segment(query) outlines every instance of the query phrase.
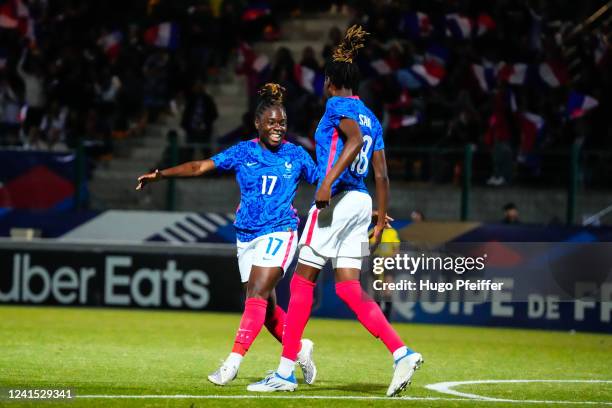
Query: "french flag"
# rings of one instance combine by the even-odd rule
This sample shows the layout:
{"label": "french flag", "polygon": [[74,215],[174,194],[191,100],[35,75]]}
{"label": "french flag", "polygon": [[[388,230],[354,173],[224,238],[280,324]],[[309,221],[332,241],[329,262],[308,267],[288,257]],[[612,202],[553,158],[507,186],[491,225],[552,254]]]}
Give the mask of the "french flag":
{"label": "french flag", "polygon": [[147,29],[144,34],[144,39],[145,43],[162,48],[167,48],[172,50],[178,48],[178,41],[179,31],[178,27],[175,23],[165,22]]}
{"label": "french flag", "polygon": [[445,75],[445,69],[441,65],[436,62],[432,60],[427,60],[422,64],[414,64],[411,68],[411,70],[415,76],[419,81],[425,85],[434,87],[438,85],[441,81]]}
{"label": "french flag", "polygon": [[536,114],[528,112],[524,112],[519,116],[521,135],[520,147],[519,149],[521,154],[527,154],[532,152],[537,144],[541,140],[545,123],[544,119],[540,116]]}
{"label": "french flag", "polygon": [[492,92],[495,88],[497,81],[495,72],[495,68],[493,64],[485,62],[484,64],[472,64],[471,69],[473,74],[477,81],[479,86],[483,92],[488,93]]}
{"label": "french flag", "polygon": [[252,73],[261,74],[269,68],[270,64],[270,60],[265,54],[257,55],[251,47],[246,42],[242,42],[238,47],[237,72],[240,73],[248,74]]}
{"label": "french flag", "polygon": [[100,37],[98,44],[103,50],[108,57],[108,58],[112,60],[116,59],[119,54],[120,50],[121,43],[123,36],[120,31],[116,30]]}
{"label": "french flag", "polygon": [[433,30],[430,18],[427,14],[420,12],[408,12],[404,17],[400,24],[400,30],[406,33],[409,37],[414,38],[420,38],[429,36]]}
{"label": "french flag", "polygon": [[559,63],[555,62],[547,62],[539,64],[538,69],[539,78],[540,78],[542,82],[551,88],[556,88],[560,86],[564,85],[568,83],[568,75],[567,71],[563,65]]}
{"label": "french flag", "polygon": [[310,68],[302,65],[296,64],[294,68],[294,72],[296,80],[303,88],[312,94],[319,96],[323,95],[323,90],[324,76],[321,72],[317,72]]}
{"label": "french flag", "polygon": [[378,75],[387,75],[392,73],[392,69],[384,59],[379,59],[372,61],[370,64],[371,66]]}
{"label": "french flag", "polygon": [[452,37],[458,39],[470,39],[474,26],[472,19],[466,16],[455,13],[445,15],[446,27],[446,37]]}
{"label": "french flag", "polygon": [[506,82],[512,85],[525,85],[527,81],[527,74],[528,68],[527,64],[522,63],[512,64],[501,63],[498,67],[498,77],[500,81]]}
{"label": "french flag", "polygon": [[421,119],[420,115],[416,114],[410,115],[394,115],[390,117],[389,121],[388,128],[392,130],[396,130],[404,127],[408,127],[413,126],[419,123]]}
{"label": "french flag", "polygon": [[483,13],[477,17],[476,27],[477,25],[477,36],[481,36],[496,29],[496,24],[490,15]]}
{"label": "french flag", "polygon": [[449,59],[449,53],[448,49],[444,47],[434,43],[427,50],[425,55],[427,59],[431,59],[443,66],[445,66]]}
{"label": "french flag", "polygon": [[571,91],[568,99],[567,106],[567,114],[571,119],[575,119],[579,118],[583,116],[589,111],[597,107],[599,103],[596,99],[590,96],[586,95],[573,91]]}

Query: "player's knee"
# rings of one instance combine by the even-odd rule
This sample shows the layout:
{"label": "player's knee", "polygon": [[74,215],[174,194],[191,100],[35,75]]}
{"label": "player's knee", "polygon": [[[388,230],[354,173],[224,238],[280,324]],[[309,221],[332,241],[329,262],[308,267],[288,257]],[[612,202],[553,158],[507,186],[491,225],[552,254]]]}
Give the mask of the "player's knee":
{"label": "player's knee", "polygon": [[270,297],[271,292],[270,289],[266,288],[266,287],[255,284],[252,285],[249,285],[248,289],[247,287],[247,298],[253,298],[262,299],[268,301]]}

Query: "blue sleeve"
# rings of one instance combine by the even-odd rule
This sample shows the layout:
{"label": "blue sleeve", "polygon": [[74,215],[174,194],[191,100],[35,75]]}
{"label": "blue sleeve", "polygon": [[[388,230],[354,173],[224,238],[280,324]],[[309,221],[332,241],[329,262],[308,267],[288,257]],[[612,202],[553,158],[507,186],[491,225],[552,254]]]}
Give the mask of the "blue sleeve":
{"label": "blue sleeve", "polygon": [[355,121],[359,124],[359,105],[355,99],[340,97],[334,97],[329,99],[326,106],[327,113],[334,127],[338,127],[341,120],[345,118],[351,119]]}
{"label": "blue sleeve", "polygon": [[234,170],[239,163],[241,159],[242,143],[239,143],[213,156],[211,159],[215,164],[215,168],[222,170]]}
{"label": "blue sleeve", "polygon": [[318,180],[317,167],[309,154],[301,147],[299,147],[301,162],[302,162],[301,177],[309,183],[312,184],[316,184]]}
{"label": "blue sleeve", "polygon": [[383,136],[383,131],[382,127],[379,123],[375,131],[375,137],[374,142],[373,151],[383,150],[385,148]]}

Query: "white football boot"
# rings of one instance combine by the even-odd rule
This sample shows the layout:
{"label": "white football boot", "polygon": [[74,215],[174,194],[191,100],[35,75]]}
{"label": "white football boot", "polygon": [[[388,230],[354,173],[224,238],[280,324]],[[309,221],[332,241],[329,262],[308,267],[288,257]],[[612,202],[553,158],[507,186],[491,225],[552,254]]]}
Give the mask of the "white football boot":
{"label": "white football boot", "polygon": [[265,392],[288,391],[292,392],[296,390],[298,386],[294,373],[292,373],[290,377],[286,378],[281,377],[278,373],[272,372],[262,380],[258,382],[248,385],[247,388],[248,391],[257,392]]}
{"label": "white football boot", "polygon": [[305,383],[310,385],[314,383],[316,378],[317,373],[317,369],[313,359],[314,344],[311,340],[307,339],[301,339],[301,347],[300,351],[297,356],[297,365],[302,369],[303,376]]}
{"label": "white football boot", "polygon": [[394,362],[394,372],[393,377],[386,394],[389,398],[397,395],[407,387],[410,383],[413,375],[423,362],[422,354],[415,352],[409,353],[408,353]]}
{"label": "white football boot", "polygon": [[207,377],[209,381],[216,385],[223,386],[234,380],[236,378],[238,371],[238,366],[225,362],[223,362],[221,366],[214,372]]}

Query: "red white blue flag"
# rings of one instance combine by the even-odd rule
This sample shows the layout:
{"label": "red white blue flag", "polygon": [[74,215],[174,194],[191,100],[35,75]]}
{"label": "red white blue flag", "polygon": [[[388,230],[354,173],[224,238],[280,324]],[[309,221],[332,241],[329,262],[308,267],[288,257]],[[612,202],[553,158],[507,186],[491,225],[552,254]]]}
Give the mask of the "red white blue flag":
{"label": "red white blue flag", "polygon": [[174,49],[178,48],[179,32],[178,26],[174,23],[166,22],[151,27],[144,32],[144,39],[145,43],[162,48]]}
{"label": "red white blue flag", "polygon": [[599,103],[596,99],[590,96],[586,95],[573,91],[572,91],[568,97],[567,108],[567,114],[570,119],[574,119],[579,118],[583,116],[589,111],[597,107]]}
{"label": "red white blue flag", "polygon": [[472,19],[466,16],[455,13],[445,15],[446,27],[446,37],[452,37],[458,39],[468,39],[471,37],[474,26]]}
{"label": "red white blue flag", "polygon": [[420,12],[410,12],[405,15],[400,24],[400,31],[405,32],[409,37],[414,38],[420,38],[429,36],[433,30],[433,26],[432,25],[429,17],[427,14]]}
{"label": "red white blue flag", "polygon": [[427,60],[421,64],[415,64],[410,68],[415,77],[424,85],[434,87],[438,85],[441,81],[445,75],[445,69],[439,64],[435,61],[431,60]]}
{"label": "red white blue flag", "polygon": [[120,31],[116,30],[116,31],[111,32],[104,35],[98,40],[98,44],[102,49],[109,59],[114,60],[119,55],[121,43],[123,36]]}
{"label": "red white blue flag", "polygon": [[539,64],[538,69],[538,74],[541,81],[549,87],[554,88],[564,85],[568,83],[568,74],[566,68],[561,64],[557,62],[547,62]]}

